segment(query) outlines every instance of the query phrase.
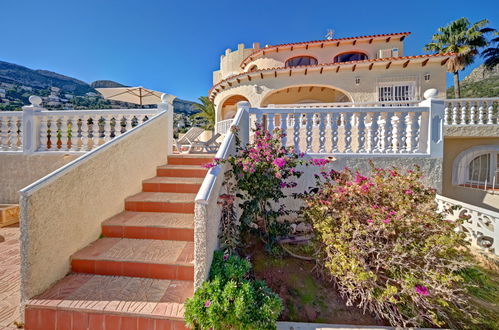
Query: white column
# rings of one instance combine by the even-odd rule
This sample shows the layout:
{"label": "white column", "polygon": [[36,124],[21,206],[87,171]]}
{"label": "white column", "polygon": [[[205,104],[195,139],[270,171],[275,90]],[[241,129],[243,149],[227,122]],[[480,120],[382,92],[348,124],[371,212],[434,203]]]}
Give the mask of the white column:
{"label": "white column", "polygon": [[[427,153],[431,155],[431,157],[438,158],[443,158],[443,127],[444,105],[443,100],[432,99],[428,99],[420,103],[420,106],[429,107],[428,122],[425,129],[427,132],[426,136],[427,146]],[[423,129],[424,127],[422,122],[421,132],[424,138]]]}
{"label": "white column", "polygon": [[30,96],[29,100],[31,105],[23,107],[23,117],[22,121],[23,133],[23,153],[30,154],[34,153],[37,149],[40,141],[39,124],[39,118],[36,114],[40,113],[43,109],[41,106],[42,99],[37,96]]}

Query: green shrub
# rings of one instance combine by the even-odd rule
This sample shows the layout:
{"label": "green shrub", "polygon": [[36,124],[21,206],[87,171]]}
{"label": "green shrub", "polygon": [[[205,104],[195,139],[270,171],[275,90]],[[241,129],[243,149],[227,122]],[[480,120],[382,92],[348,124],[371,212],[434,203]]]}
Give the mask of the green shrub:
{"label": "green shrub", "polygon": [[316,234],[316,243],[322,253],[320,260],[326,274],[332,277],[338,285],[340,293],[347,299],[347,304],[356,305],[389,322],[394,326],[436,326],[465,327],[477,321],[477,313],[472,309],[465,293],[462,276],[458,272],[469,265],[463,234],[455,230],[461,223],[446,221],[443,215],[436,211],[435,190],[424,186],[421,182],[421,173],[419,169],[402,173],[396,169],[386,170],[374,168],[370,179],[350,170],[324,172],[317,176],[319,187],[305,197],[304,215],[312,224]]}
{"label": "green shrub", "polygon": [[281,299],[267,287],[263,281],[258,281],[248,278],[251,265],[247,260],[234,256],[225,256],[220,251],[215,253],[210,274],[210,280],[205,282],[186,303],[185,320],[188,326],[194,329],[275,329],[277,319],[283,308]]}

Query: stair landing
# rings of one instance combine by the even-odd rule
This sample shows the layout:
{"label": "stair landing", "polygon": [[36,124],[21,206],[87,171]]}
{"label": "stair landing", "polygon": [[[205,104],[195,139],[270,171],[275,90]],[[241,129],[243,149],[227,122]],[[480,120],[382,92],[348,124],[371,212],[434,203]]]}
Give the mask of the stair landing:
{"label": "stair landing", "polygon": [[184,309],[183,302],[193,295],[193,281],[162,280],[146,278],[137,278],[117,276],[107,276],[84,274],[70,274],[44,293],[30,300],[26,308],[25,321],[27,329],[89,329],[93,330],[116,329],[136,330],[141,329],[185,329],[183,319]]}

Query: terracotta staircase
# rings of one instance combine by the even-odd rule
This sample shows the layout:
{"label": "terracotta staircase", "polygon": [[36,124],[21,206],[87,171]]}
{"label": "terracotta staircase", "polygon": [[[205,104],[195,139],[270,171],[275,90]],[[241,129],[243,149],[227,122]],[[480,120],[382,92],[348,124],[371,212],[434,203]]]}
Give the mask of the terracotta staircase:
{"label": "terracotta staircase", "polygon": [[41,295],[29,300],[25,310],[25,329],[87,329],[91,330],[110,329],[185,329],[183,318],[185,300],[193,295],[194,265],[194,198],[207,171],[199,166],[212,160],[212,155],[178,155],[168,157],[168,164],[157,168],[157,176],[143,181],[143,191],[125,200],[125,210],[102,223],[102,237],[73,255],[71,259],[72,272]]}

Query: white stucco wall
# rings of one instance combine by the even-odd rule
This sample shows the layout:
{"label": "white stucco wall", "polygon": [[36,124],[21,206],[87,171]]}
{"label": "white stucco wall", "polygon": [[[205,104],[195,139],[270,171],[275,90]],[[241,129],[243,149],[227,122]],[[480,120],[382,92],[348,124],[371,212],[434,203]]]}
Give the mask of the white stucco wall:
{"label": "white stucco wall", "polygon": [[19,201],[19,190],[29,185],[39,179],[72,161],[82,155],[82,153],[76,153],[66,154],[57,152],[47,153],[39,153],[31,155],[20,153],[7,153],[0,152],[0,203],[17,204]]}
{"label": "white stucco wall", "polygon": [[21,193],[21,257],[22,297],[23,301],[45,290],[53,283],[66,275],[70,268],[70,256],[77,251],[98,238],[101,232],[101,222],[123,210],[125,198],[140,191],[142,180],[155,175],[156,167],[166,162],[167,143],[169,122],[167,113],[163,112],[140,126],[109,142],[26,188]]}

